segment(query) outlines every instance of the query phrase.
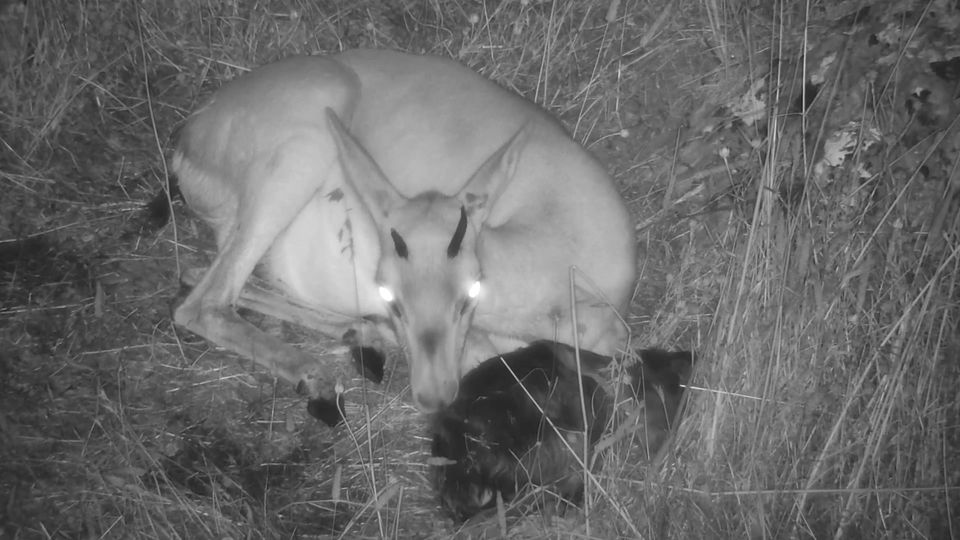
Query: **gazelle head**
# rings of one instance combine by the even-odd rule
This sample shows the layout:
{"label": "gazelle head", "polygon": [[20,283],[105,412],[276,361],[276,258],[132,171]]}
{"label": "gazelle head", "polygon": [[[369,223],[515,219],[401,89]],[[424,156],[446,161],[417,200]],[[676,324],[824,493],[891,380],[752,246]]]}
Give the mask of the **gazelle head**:
{"label": "gazelle head", "polygon": [[408,199],[397,191],[369,155],[349,133],[332,111],[328,110],[328,122],[337,145],[344,174],[379,229],[381,254],[377,274],[380,297],[387,305],[397,335],[406,347],[414,403],[423,412],[433,412],[453,401],[457,393],[467,335],[476,306],[483,301],[484,291],[482,269],[477,253],[478,236],[489,211],[512,177],[525,140],[523,128],[490,156],[456,195],[450,196],[431,191]]}

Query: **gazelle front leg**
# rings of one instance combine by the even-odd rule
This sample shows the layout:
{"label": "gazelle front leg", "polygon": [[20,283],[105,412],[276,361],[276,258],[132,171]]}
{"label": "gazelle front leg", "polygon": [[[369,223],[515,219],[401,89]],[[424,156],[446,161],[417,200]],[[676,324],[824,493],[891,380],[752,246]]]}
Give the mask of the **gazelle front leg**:
{"label": "gazelle front leg", "polygon": [[[386,321],[361,317],[353,317],[314,305],[305,304],[287,296],[273,288],[265,281],[254,275],[249,277],[242,289],[237,301],[238,307],[317,331],[332,337],[340,336],[342,344],[348,348],[358,373],[375,383],[382,383],[385,361],[383,350],[384,340],[396,345],[397,341]],[[180,281],[189,288],[198,285],[207,269],[193,268],[185,271]]]}
{"label": "gazelle front leg", "polygon": [[[268,155],[253,161],[255,165],[240,174],[248,175],[241,184],[248,190],[239,195],[232,229],[226,236],[212,265],[190,293],[174,311],[174,322],[220,346],[253,360],[277,376],[289,381],[313,398],[310,408],[312,414],[331,426],[342,421],[342,397],[337,394],[334,382],[328,375],[318,372],[318,363],[309,355],[260,330],[237,315],[236,306],[241,290],[257,264],[283,230],[288,226],[320,188],[335,166],[335,156],[332,143],[325,136],[301,137],[285,142]],[[209,190],[225,180],[207,175],[189,164],[182,163],[188,158],[179,155],[180,163],[177,167],[185,195],[190,202],[189,185]]]}

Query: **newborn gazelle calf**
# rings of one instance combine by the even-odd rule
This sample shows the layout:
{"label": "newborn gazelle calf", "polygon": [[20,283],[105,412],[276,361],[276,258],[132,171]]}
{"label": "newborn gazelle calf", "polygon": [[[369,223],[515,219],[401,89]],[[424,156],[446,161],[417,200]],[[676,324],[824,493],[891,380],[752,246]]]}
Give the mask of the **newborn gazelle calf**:
{"label": "newborn gazelle calf", "polygon": [[[525,348],[484,361],[462,379],[457,400],[433,417],[433,455],[444,463],[436,468],[435,481],[443,507],[459,520],[466,520],[481,510],[495,506],[498,491],[507,502],[529,486],[543,486],[567,501],[579,503],[583,493],[583,466],[590,463],[592,451],[613,412],[613,400],[594,377],[599,369],[610,362],[611,358],[580,350],[582,378],[578,381],[573,347],[540,340]],[[642,350],[640,354],[641,361],[628,368],[631,391],[645,404],[646,443],[653,452],[664,441],[677,416],[682,396],[682,384],[689,378],[692,362],[691,353]],[[583,456],[584,434],[589,438],[588,456]]]}

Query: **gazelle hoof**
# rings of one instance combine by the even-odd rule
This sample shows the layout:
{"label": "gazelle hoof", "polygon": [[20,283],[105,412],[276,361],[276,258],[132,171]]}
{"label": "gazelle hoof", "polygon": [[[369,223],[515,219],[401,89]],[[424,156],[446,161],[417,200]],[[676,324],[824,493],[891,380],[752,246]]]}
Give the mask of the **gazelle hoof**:
{"label": "gazelle hoof", "polygon": [[344,421],[343,410],[344,412],[344,402],[342,394],[338,394],[335,401],[325,398],[316,398],[308,400],[307,409],[309,414],[331,427],[335,427]]}
{"label": "gazelle hoof", "polygon": [[384,375],[384,368],[385,360],[383,354],[377,350],[371,347],[351,347],[350,351],[355,367],[360,374],[367,379],[377,384],[382,382]]}
{"label": "gazelle hoof", "polygon": [[372,347],[362,345],[358,333],[355,329],[349,329],[342,337],[342,342],[349,347],[352,359],[356,368],[360,375],[377,384],[382,382],[384,374],[385,357],[380,351]]}

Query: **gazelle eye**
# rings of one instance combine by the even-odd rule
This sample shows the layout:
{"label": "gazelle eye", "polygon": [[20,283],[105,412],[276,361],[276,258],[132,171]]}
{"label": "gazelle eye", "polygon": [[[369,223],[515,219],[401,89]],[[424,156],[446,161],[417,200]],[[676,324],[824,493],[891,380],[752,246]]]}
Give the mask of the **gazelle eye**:
{"label": "gazelle eye", "polygon": [[379,286],[378,291],[379,295],[384,302],[390,303],[394,302],[395,296],[393,292],[388,288],[384,286]]}
{"label": "gazelle eye", "polygon": [[468,298],[472,299],[476,299],[479,295],[482,287],[479,280],[473,282],[469,287],[467,293]]}

